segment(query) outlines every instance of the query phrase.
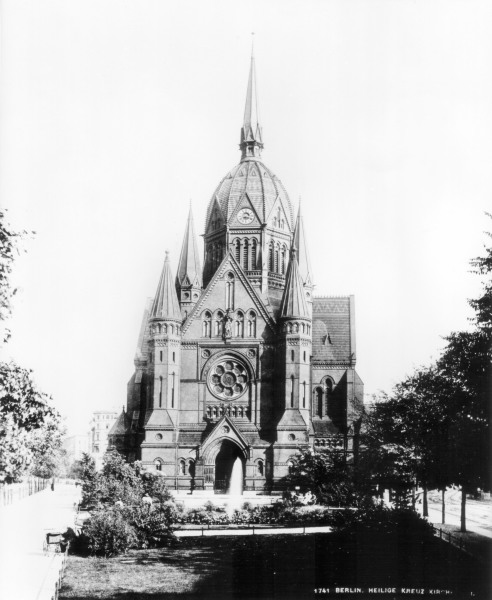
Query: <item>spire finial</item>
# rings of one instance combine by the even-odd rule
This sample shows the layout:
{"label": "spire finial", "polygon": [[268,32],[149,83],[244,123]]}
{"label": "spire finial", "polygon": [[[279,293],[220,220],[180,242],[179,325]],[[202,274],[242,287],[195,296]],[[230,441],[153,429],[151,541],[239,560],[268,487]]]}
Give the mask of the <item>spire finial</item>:
{"label": "spire finial", "polygon": [[256,83],[255,64],[253,39],[254,33],[252,33],[252,45],[249,75],[243,123],[241,131],[241,137],[240,148],[242,152],[242,160],[249,158],[255,158],[260,156],[263,147],[261,127],[259,123],[257,94],[256,89]]}
{"label": "spire finial", "polygon": [[165,261],[168,262],[169,262],[169,251],[167,250],[165,250]]}
{"label": "spire finial", "polygon": [[252,39],[251,46],[251,58],[254,59],[254,38],[255,32],[251,32]]}

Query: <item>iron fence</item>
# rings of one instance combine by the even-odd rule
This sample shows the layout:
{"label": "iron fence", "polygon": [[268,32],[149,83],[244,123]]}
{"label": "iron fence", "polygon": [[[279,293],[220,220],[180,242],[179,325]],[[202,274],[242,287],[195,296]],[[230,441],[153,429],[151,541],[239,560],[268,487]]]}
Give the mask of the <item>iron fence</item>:
{"label": "iron fence", "polygon": [[35,477],[29,477],[18,483],[6,484],[0,484],[0,506],[5,506],[13,503],[23,498],[38,492],[44,489],[49,485],[50,479],[47,479]]}

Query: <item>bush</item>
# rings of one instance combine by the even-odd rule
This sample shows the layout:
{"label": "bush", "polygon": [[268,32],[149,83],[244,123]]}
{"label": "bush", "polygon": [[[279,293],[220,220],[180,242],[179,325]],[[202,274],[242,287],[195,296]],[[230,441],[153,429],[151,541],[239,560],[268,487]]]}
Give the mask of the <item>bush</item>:
{"label": "bush", "polygon": [[125,519],[122,513],[117,509],[113,508],[98,512],[91,516],[84,524],[82,530],[82,535],[86,540],[87,546],[90,552],[94,555],[107,557],[116,555],[138,546],[138,539],[136,530]]}
{"label": "bush", "polygon": [[362,508],[356,511],[349,510],[343,511],[338,511],[333,520],[334,525],[339,531],[355,532],[366,531],[397,534],[404,536],[416,536],[422,538],[433,535],[433,526],[412,509],[390,508],[380,505],[375,505]]}
{"label": "bush", "polygon": [[172,534],[172,524],[176,522],[177,518],[177,512],[173,503],[168,502],[162,504],[134,506],[121,508],[121,513],[124,519],[135,531],[137,536],[139,548],[151,548],[161,546],[165,539],[168,539]]}

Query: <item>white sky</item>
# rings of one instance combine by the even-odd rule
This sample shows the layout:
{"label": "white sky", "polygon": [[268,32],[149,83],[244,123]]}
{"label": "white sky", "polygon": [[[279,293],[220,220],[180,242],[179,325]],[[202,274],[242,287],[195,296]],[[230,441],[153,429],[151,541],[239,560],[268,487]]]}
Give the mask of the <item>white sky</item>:
{"label": "white sky", "polygon": [[358,370],[369,394],[390,387],[417,366],[437,357],[447,332],[465,328],[471,312],[465,299],[479,294],[479,279],[468,273],[469,259],[483,252],[484,230],[491,226],[483,211],[492,209],[492,3],[470,1],[340,1],[222,1],[1,1],[1,75],[0,196],[14,226],[38,232],[18,261],[14,278],[20,287],[10,325],[14,336],[3,354],[34,370],[39,387],[52,395],[72,434],[86,432],[91,411],[124,405],[145,298],[154,294],[166,249],[170,250],[175,273],[190,197],[193,203],[197,233],[203,233],[205,209],[218,182],[239,160],[238,144],[249,68],[250,34],[254,30],[260,108],[265,144],[263,160],[281,178],[292,200],[302,199],[317,294],[356,295]]}

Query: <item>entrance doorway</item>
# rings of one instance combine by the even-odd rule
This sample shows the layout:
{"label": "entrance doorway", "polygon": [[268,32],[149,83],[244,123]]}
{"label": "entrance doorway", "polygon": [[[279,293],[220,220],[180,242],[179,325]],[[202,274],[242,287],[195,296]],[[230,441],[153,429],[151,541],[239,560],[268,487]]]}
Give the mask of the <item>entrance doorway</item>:
{"label": "entrance doorway", "polygon": [[237,445],[228,440],[224,440],[218,453],[215,462],[215,476],[214,489],[216,493],[231,494],[242,494],[243,488],[244,470],[243,457]]}

